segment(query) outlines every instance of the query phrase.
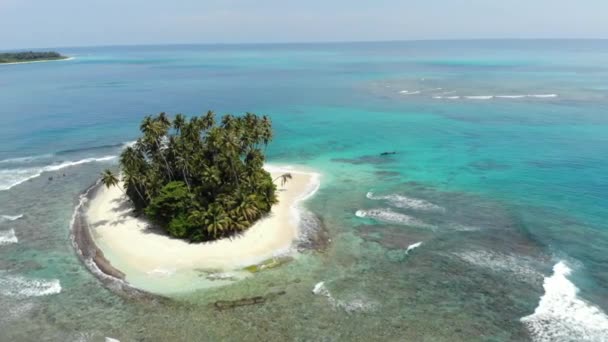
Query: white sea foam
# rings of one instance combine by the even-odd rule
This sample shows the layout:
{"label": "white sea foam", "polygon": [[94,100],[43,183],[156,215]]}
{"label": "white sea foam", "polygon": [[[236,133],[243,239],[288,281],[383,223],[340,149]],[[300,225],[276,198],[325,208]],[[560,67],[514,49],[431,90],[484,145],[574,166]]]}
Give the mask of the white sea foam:
{"label": "white sea foam", "polygon": [[526,95],[497,95],[494,97],[498,98],[511,99],[515,99],[524,98],[528,96]]}
{"label": "white sea foam", "polygon": [[215,281],[216,280],[235,280],[237,279],[237,275],[232,273],[226,272],[222,272],[218,273],[212,273],[207,275],[206,277],[207,279]]}
{"label": "white sea foam", "polygon": [[419,94],[422,92],[417,90],[415,91],[413,91],[403,90],[399,92],[400,94],[407,95],[414,95]]}
{"label": "white sea foam", "polygon": [[411,198],[406,196],[396,194],[392,194],[383,196],[377,196],[372,192],[368,192],[366,195],[367,198],[371,200],[385,200],[391,205],[395,207],[406,209],[412,209],[426,211],[444,211],[446,210],[442,207],[427,201],[420,199],[415,198]]}
{"label": "white sea foam", "polygon": [[105,337],[105,342],[120,342],[120,340],[109,337]]}
{"label": "white sea foam", "polygon": [[474,250],[453,254],[461,259],[476,266],[489,269],[495,272],[502,273],[509,273],[516,277],[519,280],[533,283],[542,278],[542,275],[531,266],[531,261],[525,257],[487,251],[481,250]]}
{"label": "white sea foam", "polygon": [[7,231],[0,231],[0,246],[3,245],[18,243],[18,239],[15,233],[14,229],[11,229]]}
{"label": "white sea foam", "polygon": [[14,158],[6,159],[4,160],[0,160],[0,164],[24,163],[26,163],[42,159],[45,159],[53,157],[53,154],[43,154],[45,155],[30,156]]}
{"label": "white sea foam", "polygon": [[305,240],[311,232],[311,230],[317,228],[313,223],[314,219],[312,214],[302,207],[302,203],[314,196],[320,187],[321,181],[321,174],[314,172],[299,171],[290,166],[285,166],[281,167],[269,165],[265,165],[265,169],[270,172],[288,172],[296,174],[298,173],[310,175],[311,177],[306,189],[302,194],[297,197],[290,209],[290,220],[294,225],[298,227],[298,240]]}
{"label": "white sea foam", "polygon": [[172,269],[157,268],[150,271],[146,272],[146,274],[154,276],[166,277],[171,275],[175,273],[175,271],[176,270]]}
{"label": "white sea foam", "polygon": [[412,244],[408,246],[405,253],[406,255],[408,254],[415,249],[421,246],[423,242],[418,242],[413,244]]}
{"label": "white sea foam", "polygon": [[323,282],[318,282],[314,287],[312,291],[314,295],[328,295],[329,293],[329,292],[325,286],[324,282],[322,281]]}
{"label": "white sea foam", "polygon": [[347,313],[364,312],[373,310],[377,305],[377,303],[369,301],[364,298],[356,298],[349,300],[339,300],[334,297],[325,285],[325,282],[318,282],[313,288],[312,292],[316,295],[320,295],[326,297],[332,306],[336,309],[342,309]]}
{"label": "white sea foam", "polygon": [[49,280],[37,279],[30,279],[19,276],[7,275],[4,271],[0,271],[0,295],[19,298],[37,297],[61,293],[62,288],[58,279]]}
{"label": "white sea foam", "polygon": [[54,164],[41,167],[22,168],[14,169],[4,169],[0,170],[0,191],[11,189],[11,188],[29,180],[40,176],[45,172],[51,172],[74,166],[95,162],[103,162],[116,159],[116,156],[105,156],[98,158],[88,158],[76,161],[68,161],[57,164]]}
{"label": "white sea foam", "polygon": [[480,100],[503,99],[512,99],[535,98],[553,98],[558,97],[558,94],[516,94],[512,95],[481,95],[459,96],[434,96],[433,99],[448,99],[455,100],[463,98],[471,100]]}
{"label": "white sea foam", "polygon": [[466,99],[477,100],[489,100],[494,98],[494,96],[492,95],[477,95],[473,96],[465,96]]}
{"label": "white sea foam", "polygon": [[561,260],[553,269],[553,275],[544,279],[544,288],[545,292],[533,314],[520,319],[527,328],[535,341],[541,342],[550,341],[608,341],[608,316],[599,308],[585,301],[578,296],[579,289],[567,278],[573,271]]}
{"label": "white sea foam", "polygon": [[360,210],[356,211],[355,216],[363,218],[370,218],[390,223],[429,228],[432,228],[432,226],[408,215],[400,213],[395,212],[388,208],[386,209],[380,209]]}
{"label": "white sea foam", "polygon": [[451,224],[447,225],[448,228],[457,231],[464,231],[462,232],[471,231],[478,231],[482,229],[479,227],[464,225],[459,224],[455,223],[457,224]]}
{"label": "white sea foam", "polygon": [[123,149],[129,147],[133,147],[137,142],[137,140],[133,140],[135,141],[130,141],[123,143]]}
{"label": "white sea foam", "polygon": [[535,95],[527,95],[528,97],[539,98],[553,98],[558,97],[558,94],[537,94]]}
{"label": "white sea foam", "polygon": [[21,215],[13,215],[15,216],[7,215],[1,215],[0,218],[0,222],[5,221],[14,221],[19,219],[23,217],[23,214],[19,214]]}

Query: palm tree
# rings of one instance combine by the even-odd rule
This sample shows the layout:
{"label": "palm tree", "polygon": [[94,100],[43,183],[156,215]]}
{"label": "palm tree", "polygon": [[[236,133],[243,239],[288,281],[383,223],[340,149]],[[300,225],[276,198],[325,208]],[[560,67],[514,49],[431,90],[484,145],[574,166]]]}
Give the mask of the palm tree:
{"label": "palm tree", "polygon": [[[283,187],[293,176],[288,172],[273,180],[269,173],[263,169],[264,161],[263,145],[267,145],[272,138],[271,119],[250,113],[240,116],[226,115],[217,124],[214,113],[210,111],[205,115],[186,119],[184,115],[178,114],[171,121],[166,113],[145,117],[140,127],[142,136],[133,147],[124,150],[120,159],[122,179],[129,198],[140,207],[154,222],[171,227],[180,226],[179,230],[167,229],[168,233],[180,238],[188,237],[192,241],[206,241],[229,236],[250,227],[257,219],[268,213],[277,201],[275,181]],[[116,184],[117,180],[107,179],[107,184]],[[183,184],[174,184],[167,186],[172,182],[179,182]]]}
{"label": "palm tree", "polygon": [[180,114],[177,114],[174,119],[173,124],[173,126],[179,136],[186,123],[186,121],[184,115]]}
{"label": "palm tree", "polygon": [[102,173],[102,183],[107,187],[105,188],[109,188],[112,186],[116,186],[119,184],[119,180],[115,174],[111,171],[111,170],[107,169]]}
{"label": "palm tree", "polygon": [[281,175],[273,180],[273,182],[276,182],[279,178],[281,181],[281,186],[284,186],[287,182],[287,181],[292,179],[293,178],[291,173],[285,173]]}
{"label": "palm tree", "polygon": [[148,166],[141,152],[132,147],[127,147],[120,156],[120,163],[122,166],[124,177],[125,189],[133,188],[144,204],[146,200],[141,191],[142,184],[144,184],[143,176],[143,172]]}
{"label": "palm tree", "polygon": [[165,113],[160,113],[159,118],[155,119],[148,115],[142,122],[140,129],[144,135],[144,141],[149,143],[148,149],[152,155],[152,157],[158,158],[159,156],[164,162],[167,172],[167,176],[171,179],[173,178],[172,172],[168,162],[163,152],[160,142],[162,138],[166,136],[168,128],[171,125]]}

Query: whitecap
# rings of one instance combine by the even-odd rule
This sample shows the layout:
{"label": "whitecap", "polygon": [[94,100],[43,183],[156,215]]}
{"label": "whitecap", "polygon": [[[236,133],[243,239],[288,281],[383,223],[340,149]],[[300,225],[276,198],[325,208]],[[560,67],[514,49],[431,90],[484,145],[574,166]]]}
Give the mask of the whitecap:
{"label": "whitecap", "polygon": [[323,281],[316,284],[313,288],[312,292],[316,295],[320,295],[327,298],[330,304],[336,309],[342,309],[347,313],[364,312],[373,310],[377,305],[377,303],[368,300],[364,298],[355,298],[348,300],[339,300],[334,297],[326,286]]}
{"label": "whitecap", "polygon": [[369,210],[357,210],[355,214],[357,217],[366,218],[370,218],[390,223],[401,224],[405,225],[422,227],[426,227],[430,228],[432,226],[410,216],[405,214],[395,212],[390,209],[371,209]]}
{"label": "whitecap", "polygon": [[3,245],[18,243],[18,239],[15,233],[14,229],[11,229],[7,231],[0,231],[0,246]]}
{"label": "whitecap", "polygon": [[415,249],[421,246],[423,242],[418,242],[413,244],[412,244],[408,246],[405,253],[406,255],[408,254]]}
{"label": "whitecap", "polygon": [[541,342],[550,341],[608,341],[608,316],[598,307],[581,299],[578,295],[579,290],[568,278],[572,271],[564,262],[560,261],[553,267],[553,276],[545,278],[543,285],[545,292],[533,314],[521,318],[522,323],[526,326],[535,341]]}
{"label": "whitecap", "polygon": [[558,94],[535,94],[533,95],[527,95],[528,97],[537,98],[554,98],[558,97]]}
{"label": "whitecap", "polygon": [[49,280],[37,279],[30,279],[19,276],[5,275],[3,271],[0,275],[0,295],[19,298],[37,297],[61,293],[62,288],[58,279]]}
{"label": "whitecap", "polygon": [[446,226],[449,227],[447,228],[457,231],[461,231],[465,232],[474,231],[478,231],[482,229],[480,227],[472,226],[457,224],[450,224]]}
{"label": "whitecap", "polygon": [[105,342],[120,342],[120,340],[113,338],[109,337],[105,337]]}
{"label": "whitecap", "polygon": [[13,215],[15,216],[7,215],[1,215],[0,218],[0,222],[5,221],[14,221],[19,219],[23,217],[25,215],[21,214],[19,215]]}
{"label": "whitecap", "polygon": [[329,292],[325,286],[325,284],[323,281],[316,283],[312,290],[313,294],[318,295],[328,295],[329,293]]}
{"label": "whitecap", "polygon": [[494,98],[494,96],[492,95],[482,95],[478,96],[465,96],[465,98],[473,100],[488,100]]}
{"label": "whitecap", "polygon": [[399,208],[408,209],[412,209],[426,211],[444,211],[446,210],[442,207],[422,199],[412,198],[405,196],[396,194],[392,194],[383,196],[377,196],[372,192],[368,192],[366,195],[367,198],[371,200],[384,200],[393,206]]}
{"label": "whitecap", "polygon": [[46,159],[50,158],[54,156],[53,154],[45,154],[41,155],[31,156],[12,158],[1,160],[0,159],[0,164],[24,163],[26,163],[42,159]]}
{"label": "whitecap", "polygon": [[16,169],[6,169],[0,170],[0,191],[10,189],[31,179],[39,177],[45,172],[51,172],[60,170],[66,168],[83,164],[95,162],[103,162],[116,159],[116,156],[106,156],[98,158],[88,158],[76,161],[68,161],[57,164],[48,165],[43,167],[22,168]]}
{"label": "whitecap", "polygon": [[122,148],[124,149],[130,147],[134,147],[136,145],[137,141],[138,140],[133,140],[135,141],[130,141],[123,143]]}
{"label": "whitecap", "polygon": [[407,95],[414,95],[419,94],[422,92],[415,90],[417,91],[413,91],[403,90],[399,92],[400,94]]}
{"label": "whitecap", "polygon": [[527,97],[527,95],[497,95],[496,98],[511,99],[516,99],[523,98]]}

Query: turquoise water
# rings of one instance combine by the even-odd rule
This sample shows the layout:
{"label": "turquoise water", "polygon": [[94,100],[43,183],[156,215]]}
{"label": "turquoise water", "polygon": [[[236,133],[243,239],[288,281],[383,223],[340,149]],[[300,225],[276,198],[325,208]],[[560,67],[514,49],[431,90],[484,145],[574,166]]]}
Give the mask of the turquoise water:
{"label": "turquoise water", "polygon": [[[368,341],[372,340],[485,341],[607,341],[608,332],[608,117],[608,41],[465,41],[437,42],[294,45],[101,47],[59,49],[76,59],[70,61],[0,66],[0,215],[23,217],[2,217],[0,227],[0,341],[101,341],[107,336],[125,341],[260,340]],[[102,285],[80,262],[71,245],[69,224],[80,193],[91,185],[101,170],[112,165],[124,144],[135,139],[142,116],[159,112],[199,114],[209,109],[222,113],[252,112],[271,115],[277,136],[268,151],[270,163],[307,166],[323,173],[321,189],[306,205],[332,239],[325,251],[306,250],[286,265],[222,287],[185,294],[164,303],[122,297]],[[262,295],[280,290],[286,293],[260,305],[218,312],[212,305],[215,301]],[[323,280],[323,290],[313,295],[313,287]],[[381,152],[396,151],[394,155],[380,157]]]}

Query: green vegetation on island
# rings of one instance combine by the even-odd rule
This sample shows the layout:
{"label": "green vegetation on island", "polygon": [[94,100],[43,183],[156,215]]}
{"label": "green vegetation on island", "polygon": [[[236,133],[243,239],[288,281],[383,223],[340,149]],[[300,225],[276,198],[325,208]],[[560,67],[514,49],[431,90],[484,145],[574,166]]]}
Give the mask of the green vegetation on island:
{"label": "green vegetation on island", "polygon": [[[271,206],[277,202],[276,187],[270,174],[263,167],[265,159],[264,150],[273,137],[271,122],[267,116],[259,116],[249,113],[239,117],[228,115],[222,116],[221,123],[217,124],[214,113],[210,111],[204,116],[187,118],[179,113],[172,121],[165,113],[146,117],[142,122],[140,128],[142,135],[133,146],[127,147],[120,156],[120,168],[124,191],[137,210],[164,229],[170,236],[197,242],[208,241],[233,236],[246,230],[262,217],[270,212]],[[119,177],[107,169],[102,175],[102,181],[107,187],[119,185]],[[284,174],[279,178],[283,183],[290,178],[290,174]]]}
{"label": "green vegetation on island", "polygon": [[24,52],[0,53],[0,64],[5,63],[9,63],[32,62],[37,61],[58,60],[67,59],[68,57],[62,55],[56,52],[51,51],[49,52],[41,52],[27,51]]}

